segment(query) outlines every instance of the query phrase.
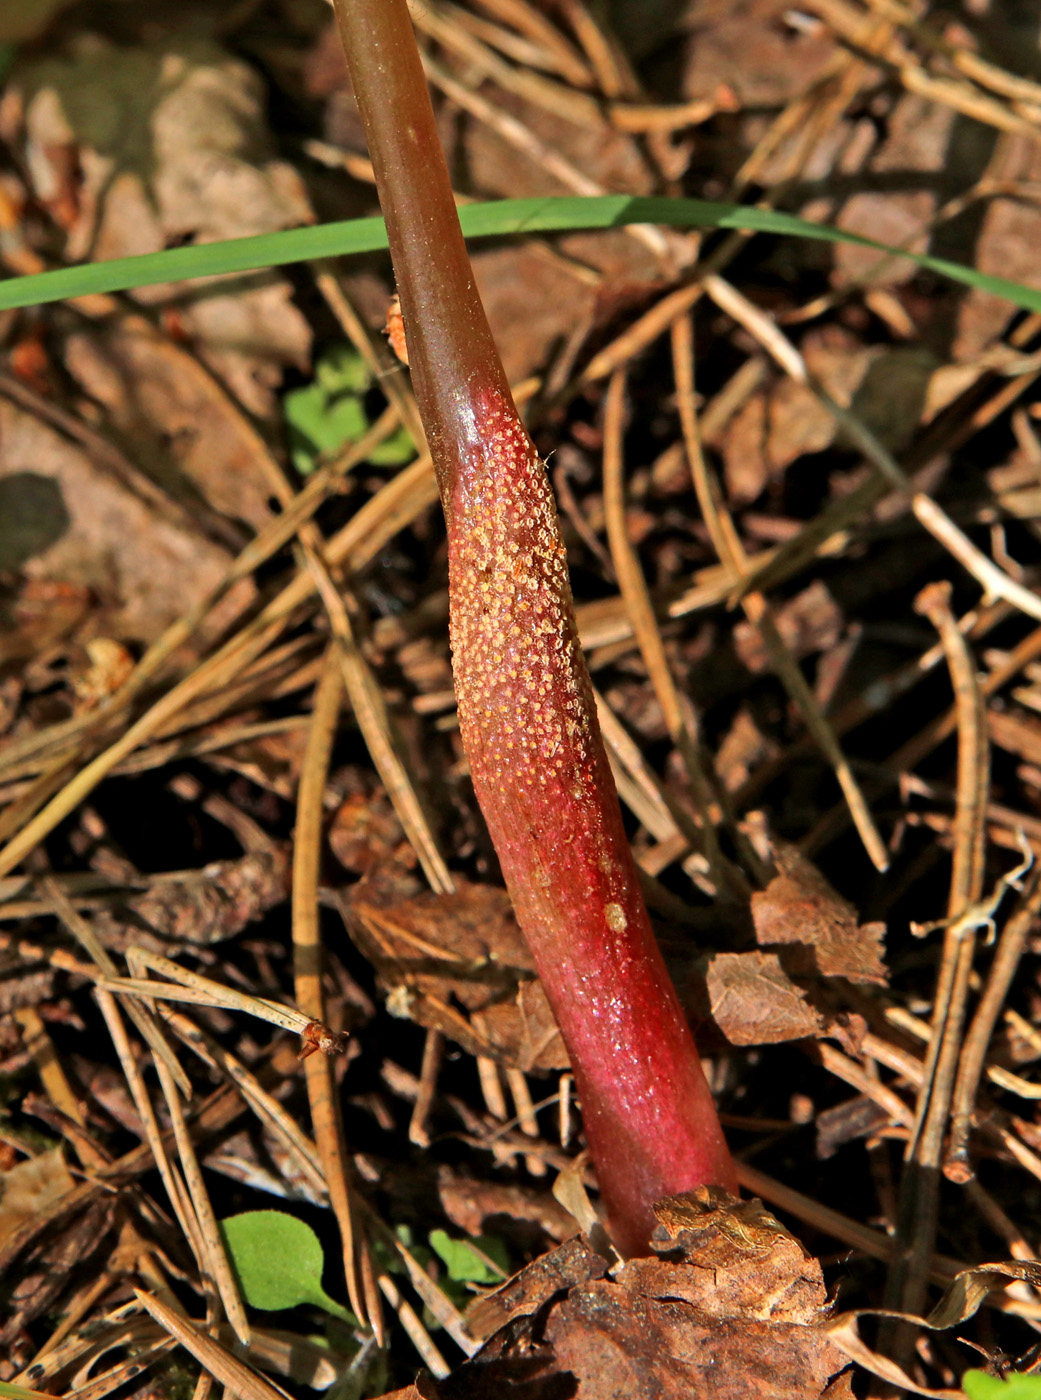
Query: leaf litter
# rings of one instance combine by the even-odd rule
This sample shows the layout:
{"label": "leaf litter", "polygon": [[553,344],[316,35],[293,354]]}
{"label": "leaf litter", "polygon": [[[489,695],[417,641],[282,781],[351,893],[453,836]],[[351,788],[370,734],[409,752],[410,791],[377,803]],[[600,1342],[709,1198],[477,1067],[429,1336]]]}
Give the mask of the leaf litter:
{"label": "leaf litter", "polygon": [[[849,1362],[918,1394],[955,1395],[966,1367],[1025,1364],[1036,1316],[1037,1157],[1036,894],[1007,880],[1039,845],[1036,604],[1037,322],[862,251],[633,230],[532,240],[479,253],[477,273],[495,325],[543,450],[567,462],[566,528],[580,615],[651,908],[711,1069],[748,1190],[782,1213],[794,1236],[756,1200],[662,1202],[654,1257],[620,1265],[577,1234],[548,1184],[591,1226],[591,1178],[563,1051],[467,791],[448,681],[442,565],[428,461],[405,462],[415,415],[379,344],[391,293],[381,266],[268,274],[5,316],[0,403],[0,791],[8,873],[0,881],[0,1381],[53,1393],[179,1394],[187,1354],[235,1395],[271,1396],[265,1367],[292,1393],[474,1395],[511,1383],[537,1394],[852,1395]],[[543,194],[581,187],[753,198],[1033,279],[1038,96],[1017,14],[995,7],[922,21],[887,0],[816,0],[805,16],[771,0],[700,2],[674,24],[656,13],[622,45],[626,15],[481,2],[418,13],[460,194]],[[1,96],[0,256],[9,272],[370,212],[372,189],[326,14],[249,5],[209,31],[164,8],[159,29],[58,16],[47,44],[19,53]],[[303,1312],[240,1311],[217,1220],[263,1214],[274,1193],[290,1226],[317,1229],[312,1275],[354,1322]],[[885,837],[873,871],[849,834],[834,775]],[[163,990],[195,1004],[152,1013],[139,956],[176,959]],[[971,947],[938,997],[936,946],[910,935],[948,910],[934,941]],[[619,519],[649,604],[644,617],[617,585]],[[955,585],[938,635],[911,604],[937,578]],[[314,1005],[344,1055],[297,1060]],[[629,386],[604,409],[603,379],[625,364]],[[673,741],[696,735],[705,788]],[[947,1170],[943,1193],[922,1195],[919,1170]],[[952,855],[962,905],[945,886]]]}

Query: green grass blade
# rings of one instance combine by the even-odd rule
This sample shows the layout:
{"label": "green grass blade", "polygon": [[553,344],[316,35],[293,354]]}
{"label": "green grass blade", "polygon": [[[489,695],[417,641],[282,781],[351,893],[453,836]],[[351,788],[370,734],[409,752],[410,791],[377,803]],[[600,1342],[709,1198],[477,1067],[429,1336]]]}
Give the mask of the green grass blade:
{"label": "green grass blade", "polygon": [[[772,210],[701,200],[618,196],[571,196],[499,201],[465,206],[458,211],[465,236],[476,239],[617,227],[635,223],[653,223],[681,228],[736,229],[859,246],[885,254],[896,254],[955,282],[1001,296],[1022,309],[1041,312],[1041,290],[983,273],[946,259],[908,252],[865,237]],[[264,235],[173,249],[153,254],[70,267],[38,275],[0,280],[0,311],[62,300],[94,292],[117,292],[154,284],[218,275],[241,274],[312,259],[374,252],[386,247],[386,232],[381,218],[368,218],[293,229]]]}

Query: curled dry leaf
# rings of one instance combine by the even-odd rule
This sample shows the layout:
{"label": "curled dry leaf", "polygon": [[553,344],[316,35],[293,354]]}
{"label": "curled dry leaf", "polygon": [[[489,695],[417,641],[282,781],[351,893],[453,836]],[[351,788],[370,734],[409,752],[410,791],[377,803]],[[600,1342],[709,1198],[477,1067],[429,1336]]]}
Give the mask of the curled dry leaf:
{"label": "curled dry leaf", "polygon": [[94,927],[104,946],[120,952],[132,945],[163,953],[171,942],[200,945],[220,942],[234,936],[288,897],[290,860],[287,848],[273,845],[270,850],[250,852],[239,858],[212,862],[198,871],[186,871],[158,879],[143,893],[127,900],[123,908],[102,911],[94,918]]}
{"label": "curled dry leaf", "polygon": [[523,1387],[525,1400],[548,1400],[565,1394],[579,1400],[606,1400],[624,1395],[635,1400],[753,1396],[781,1400],[819,1400],[844,1368],[844,1358],[827,1337],[825,1288],[818,1262],[756,1201],[738,1203],[713,1187],[656,1204],[660,1226],[651,1245],[658,1257],[634,1259],[614,1269],[581,1238],[571,1239],[470,1308],[467,1325],[480,1336],[497,1327],[474,1357],[436,1387],[439,1400],[481,1400]]}
{"label": "curled dry leaf", "polygon": [[795,848],[778,842],[772,851],[779,873],[763,891],[752,894],[752,913],[757,941],[761,947],[784,948],[781,957],[784,968],[794,975],[810,977],[843,977],[853,982],[885,984],[888,974],[882,957],[885,926],[881,923],[858,924],[855,909],[833,889],[813,864]]}
{"label": "curled dry leaf", "polygon": [[920,1386],[893,1361],[871,1350],[859,1335],[858,1325],[861,1318],[901,1318],[914,1327],[935,1331],[944,1331],[962,1324],[974,1315],[990,1293],[1014,1282],[1025,1283],[1036,1289],[1041,1283],[1041,1264],[1034,1260],[980,1264],[957,1274],[941,1299],[926,1318],[874,1309],[858,1309],[834,1315],[828,1320],[827,1327],[834,1346],[874,1375],[918,1395],[930,1397],[934,1400],[962,1400],[962,1390],[933,1389]]}
{"label": "curled dry leaf", "polygon": [[356,884],[342,899],[350,935],[375,967],[386,991],[391,1010],[447,1035],[470,1052],[494,1058],[525,1071],[558,1069],[568,1065],[565,1049],[504,890],[460,881],[454,894],[399,898],[392,883],[373,878]]}

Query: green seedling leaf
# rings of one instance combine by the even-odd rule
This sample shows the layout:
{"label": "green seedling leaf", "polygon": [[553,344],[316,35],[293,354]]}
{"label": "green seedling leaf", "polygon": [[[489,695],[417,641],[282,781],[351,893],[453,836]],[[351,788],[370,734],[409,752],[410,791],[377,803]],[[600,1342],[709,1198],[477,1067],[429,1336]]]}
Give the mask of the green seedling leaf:
{"label": "green seedling leaf", "polygon": [[226,1247],[244,1297],[251,1306],[268,1311],[287,1309],[303,1303],[312,1303],[335,1317],[356,1326],[360,1325],[351,1313],[327,1295],[321,1283],[324,1260],[320,1241],[310,1226],[288,1213],[271,1210],[247,1212],[225,1219],[220,1226]]}
{"label": "green seedling leaf", "polygon": [[[983,273],[949,260],[911,252],[823,224],[818,224],[778,211],[713,201],[615,195],[607,196],[570,196],[507,200],[464,206],[459,211],[461,226],[468,239],[620,227],[635,223],[657,223],[674,227],[734,229],[791,236],[863,247],[887,254],[897,253],[923,267],[961,284],[993,293],[1024,309],[1041,312],[1041,289]],[[251,271],[302,261],[372,252],[387,248],[386,228],[379,217],[317,225],[90,264],[0,281],[0,310],[58,301],[95,292],[117,292],[170,281]]]}
{"label": "green seedling leaf", "polygon": [[359,353],[350,346],[343,345],[332,348],[319,359],[315,369],[315,380],[329,400],[344,394],[360,395],[369,388],[371,377],[369,370]]}
{"label": "green seedling leaf", "polygon": [[53,1400],[53,1397],[49,1396],[42,1392],[35,1391],[15,1384],[0,1382],[0,1400]]}
{"label": "green seedling leaf", "polygon": [[[350,347],[341,345],[328,352],[317,361],[313,383],[286,393],[283,402],[292,459],[295,467],[303,476],[311,472],[320,456],[334,453],[347,444],[357,441],[370,427],[362,398],[372,382],[369,370],[359,354]],[[377,465],[400,465],[414,456],[415,450],[408,433],[400,429],[370,453],[369,461]]]}
{"label": "green seedling leaf", "polygon": [[429,1236],[430,1246],[445,1265],[450,1280],[457,1283],[469,1283],[485,1286],[493,1286],[501,1283],[509,1274],[509,1265],[507,1253],[501,1241],[492,1237],[480,1237],[473,1241],[452,1238],[442,1229],[434,1229]]}
{"label": "green seedling leaf", "polygon": [[970,1370],[963,1375],[962,1382],[968,1400],[1041,1400],[1041,1375],[1034,1374],[1010,1373],[1004,1378],[991,1375],[981,1370]]}
{"label": "green seedling leaf", "polygon": [[365,431],[368,426],[360,400],[352,396],[331,402],[322,387],[316,382],[286,394],[283,405],[289,432],[289,440],[293,464],[303,475],[312,472],[319,455],[334,452],[346,443],[356,441]]}

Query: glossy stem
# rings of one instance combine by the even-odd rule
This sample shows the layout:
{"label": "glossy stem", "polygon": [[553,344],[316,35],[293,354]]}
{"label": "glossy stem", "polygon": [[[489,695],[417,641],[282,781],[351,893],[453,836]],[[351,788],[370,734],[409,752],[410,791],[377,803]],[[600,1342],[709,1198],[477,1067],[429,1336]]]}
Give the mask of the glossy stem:
{"label": "glossy stem", "polygon": [[734,1171],[691,1034],[649,924],[598,724],[589,676],[576,631],[564,549],[547,475],[517,413],[471,272],[405,0],[336,0],[336,11],[386,218],[416,397],[433,454],[448,527],[451,640],[461,733],[476,791],[520,922],[571,1056],[584,1122],[613,1238],[624,1254],[644,1252],[654,1224],[653,1200],[710,1182],[737,1191]]}

